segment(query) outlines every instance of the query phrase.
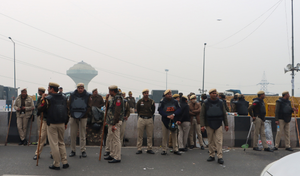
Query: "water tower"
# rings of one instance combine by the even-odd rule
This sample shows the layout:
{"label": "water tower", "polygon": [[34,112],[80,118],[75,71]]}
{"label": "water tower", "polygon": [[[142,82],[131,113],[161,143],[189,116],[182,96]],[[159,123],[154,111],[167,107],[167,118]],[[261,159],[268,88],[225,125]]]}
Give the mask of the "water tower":
{"label": "water tower", "polygon": [[98,75],[98,71],[96,70],[90,65],[82,61],[76,64],[68,70],[67,71],[67,75],[71,78],[72,78],[76,85],[79,83],[84,83],[86,91],[87,89],[88,91],[88,85],[91,80],[96,76]]}

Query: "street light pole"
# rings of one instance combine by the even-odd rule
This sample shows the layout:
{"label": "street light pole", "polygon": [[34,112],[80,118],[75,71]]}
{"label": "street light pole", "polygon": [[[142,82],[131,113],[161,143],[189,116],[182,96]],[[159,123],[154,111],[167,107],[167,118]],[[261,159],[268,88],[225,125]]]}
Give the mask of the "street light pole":
{"label": "street light pole", "polygon": [[169,70],[167,69],[165,69],[166,73],[166,91],[167,89],[167,74]]}
{"label": "street light pole", "polygon": [[14,48],[14,88],[16,88],[16,69],[15,56],[15,43],[11,37],[7,37],[13,42]]}
{"label": "street light pole", "polygon": [[[293,0],[291,0],[291,12],[292,28],[292,67],[294,68],[294,24],[293,24],[294,22],[293,17],[294,19],[293,14]],[[292,71],[292,96],[294,96],[294,69]]]}
{"label": "street light pole", "polygon": [[204,86],[205,72],[205,55],[206,43],[204,43],[204,47],[203,56],[203,78],[202,89],[202,93],[204,93]]}

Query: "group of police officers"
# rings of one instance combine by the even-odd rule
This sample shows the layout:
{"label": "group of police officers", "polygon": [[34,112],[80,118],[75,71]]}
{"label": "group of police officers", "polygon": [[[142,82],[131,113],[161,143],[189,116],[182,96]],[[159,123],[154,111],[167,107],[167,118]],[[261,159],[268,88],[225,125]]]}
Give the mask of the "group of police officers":
{"label": "group of police officers", "polygon": [[[149,89],[142,90],[143,97],[136,103],[130,91],[128,97],[115,85],[109,87],[109,94],[106,95],[105,104],[101,95],[99,95],[97,89],[94,89],[91,96],[85,89],[83,83],[79,83],[76,90],[67,98],[59,88],[59,84],[50,82],[48,86],[48,94],[45,94],[45,88],[41,87],[38,90],[40,96],[37,101],[38,119],[43,119],[41,129],[40,148],[36,150],[34,158],[35,161],[40,155],[47,138],[48,138],[51,150],[50,154],[54,161],[49,169],[60,170],[60,161],[64,169],[69,167],[64,140],[64,132],[70,121],[71,141],[71,152],[68,157],[74,157],[76,154],[76,139],[79,131],[81,157],[87,157],[86,148],[86,130],[88,114],[91,110],[94,119],[99,120],[99,115],[104,105],[107,110],[106,121],[102,124],[108,126],[108,134],[106,139],[105,158],[110,163],[117,163],[121,162],[121,148],[125,132],[126,122],[132,112],[138,113],[137,134],[137,150],[136,154],[143,154],[142,147],[144,130],[146,130],[147,138],[147,154],[155,154],[152,149],[152,138],[154,127],[155,101],[149,98]],[[205,145],[203,141],[201,132],[206,132],[209,144],[209,157],[206,161],[214,161],[217,154],[219,164],[224,164],[222,152],[223,134],[223,123],[225,131],[229,131],[227,116],[229,110],[224,94],[218,93],[216,89],[210,89],[208,99],[206,95],[202,95],[202,101],[198,103],[196,95],[192,93],[187,96],[176,94],[173,96],[171,90],[166,90],[159,104],[158,111],[161,116],[162,126],[162,151],[161,155],[167,155],[167,145],[170,138],[172,148],[175,155],[181,155],[181,151],[188,151],[187,146],[188,138],[190,142],[190,149],[194,149],[194,134],[197,134],[200,146],[204,150]],[[290,130],[289,124],[291,120],[291,115],[296,109],[291,107],[290,96],[287,91],[282,93],[282,98],[276,101],[276,108],[275,117],[276,123],[280,128],[276,135],[275,146],[273,149],[269,148],[266,142],[264,126],[266,111],[264,102],[265,94],[263,91],[259,91],[251,106],[249,108],[249,102],[245,101],[244,96],[236,94],[234,98],[231,102],[231,107],[232,111],[237,112],[241,115],[246,115],[250,114],[255,125],[253,141],[253,150],[260,151],[257,146],[259,134],[265,151],[273,152],[278,149],[282,131],[285,135],[285,144],[286,150],[292,151],[290,144]],[[15,101],[14,107],[17,111],[17,124],[21,142],[20,145],[26,144],[26,129],[28,120],[34,107],[33,101],[27,94],[27,90],[22,88],[21,93]]]}

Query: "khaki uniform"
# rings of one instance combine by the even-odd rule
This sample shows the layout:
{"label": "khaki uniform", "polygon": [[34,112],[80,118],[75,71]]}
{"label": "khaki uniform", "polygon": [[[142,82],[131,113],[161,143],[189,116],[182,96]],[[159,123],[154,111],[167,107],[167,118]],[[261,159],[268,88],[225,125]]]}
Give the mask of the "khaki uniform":
{"label": "khaki uniform", "polygon": [[26,107],[25,108],[25,110],[16,111],[17,121],[17,126],[20,137],[20,138],[22,141],[25,140],[26,136],[28,121],[30,118],[32,114],[32,110],[34,109],[34,104],[32,98],[27,95],[25,99],[22,99],[20,94],[16,99],[15,101],[14,108],[16,110],[22,106]]}
{"label": "khaki uniform", "polygon": [[[216,156],[215,155],[215,150],[217,150],[217,156],[220,160],[223,157],[222,152],[223,134],[223,128],[222,124],[218,129],[215,130],[210,127],[207,119],[206,118],[206,104],[204,103],[203,102],[200,114],[200,122],[201,126],[205,126],[207,132],[209,144],[209,155],[212,157]],[[222,102],[223,106],[223,122],[225,126],[229,126],[228,125],[227,113],[224,105]],[[221,99],[220,101],[222,101]]]}
{"label": "khaki uniform", "polygon": [[138,120],[137,128],[138,132],[137,147],[138,150],[142,150],[143,136],[145,128],[146,129],[147,139],[147,150],[152,150],[152,145],[153,127],[154,129],[153,122],[153,115],[155,112],[155,104],[153,100],[149,98],[146,100],[143,98],[139,100],[137,104],[137,112],[139,117]]}
{"label": "khaki uniform", "polygon": [[[120,136],[121,146],[123,146],[123,141],[125,132],[127,119],[124,118],[123,123],[122,121]],[[125,105],[125,117],[129,118],[130,114],[130,108],[128,102],[126,102]]]}
{"label": "khaki uniform", "polygon": [[135,113],[136,103],[136,102],[134,97],[126,97],[127,102],[129,103],[130,109],[130,113]]}
{"label": "khaki uniform", "polygon": [[190,145],[194,145],[194,139],[195,131],[197,134],[199,143],[201,146],[205,146],[204,145],[202,137],[200,121],[200,113],[201,107],[200,103],[195,103],[189,102],[189,106],[190,108],[189,112],[191,120],[190,126],[190,131],[189,135]]}
{"label": "khaki uniform", "polygon": [[188,138],[189,137],[190,127],[191,127],[190,122],[184,122],[182,123],[180,124],[182,125],[178,125],[179,132],[178,136],[178,140],[179,148],[181,149],[186,147]]}
{"label": "khaki uniform", "polygon": [[[71,117],[70,113],[71,109],[71,103],[72,102],[68,101],[69,114],[71,118],[70,119],[70,125],[71,131],[70,129],[71,137],[71,148],[73,152],[76,152],[76,140],[79,130],[80,146],[80,150],[81,152],[85,152],[86,150],[86,133],[87,119],[89,111],[91,110],[92,100],[91,96],[90,95],[87,106],[87,110],[83,118],[78,119]],[[71,100],[71,96],[70,95],[69,100]]]}
{"label": "khaki uniform", "polygon": [[[66,123],[56,123],[58,124],[49,123],[49,125],[44,120],[43,124],[42,128],[42,132],[44,131],[46,127],[52,156],[53,156],[53,166],[58,167],[60,167],[60,162],[62,162],[62,164],[68,164],[66,150],[64,140],[65,125],[67,125],[69,118],[64,122]],[[42,104],[38,106],[39,112],[47,112],[47,111],[51,105],[49,101],[47,100],[42,100]],[[39,156],[42,148],[40,148],[39,155],[36,151],[36,155],[38,155]],[[45,131],[43,136],[45,137],[43,140],[45,140],[45,139],[47,135],[46,136]],[[44,124],[47,124],[47,126],[45,125]]]}
{"label": "khaki uniform", "polygon": [[[109,100],[108,107],[107,117],[106,122],[108,125],[108,136],[107,138],[109,142],[110,140],[109,144],[110,156],[116,160],[121,160],[121,146],[120,135],[122,123],[124,115],[124,102],[122,96],[118,94]],[[114,125],[116,128],[114,132],[111,130]]]}
{"label": "khaki uniform", "polygon": [[178,151],[178,135],[177,137],[178,130],[174,131],[171,131],[165,127],[164,123],[162,121],[162,147],[163,151],[167,152],[167,145],[169,134],[171,134],[172,140],[173,151]]}
{"label": "khaki uniform", "polygon": [[54,160],[53,165],[56,167],[60,167],[60,158],[62,163],[63,164],[67,164],[67,157],[65,145],[64,140],[65,124],[63,123],[59,124],[49,124],[51,125],[47,127],[47,131],[49,140],[49,142],[52,154]]}

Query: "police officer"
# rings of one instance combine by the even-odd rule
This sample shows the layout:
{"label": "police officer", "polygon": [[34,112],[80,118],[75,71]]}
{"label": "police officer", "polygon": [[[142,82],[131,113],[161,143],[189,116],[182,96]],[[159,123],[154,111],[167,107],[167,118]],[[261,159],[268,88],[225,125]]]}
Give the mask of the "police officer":
{"label": "police officer", "polygon": [[189,98],[191,99],[189,103],[189,107],[190,123],[191,126],[189,134],[190,145],[190,149],[192,149],[195,147],[194,142],[194,137],[196,131],[198,138],[198,140],[202,150],[204,150],[204,146],[205,146],[203,142],[201,131],[200,118],[200,113],[201,107],[200,103],[197,102],[196,97],[197,96],[193,95]]}
{"label": "police officer", "polygon": [[181,155],[178,150],[178,143],[177,134],[177,130],[173,131],[169,130],[169,126],[171,119],[173,122],[177,122],[177,119],[181,112],[178,102],[172,98],[172,93],[170,89],[169,89],[164,92],[164,96],[165,96],[162,101],[161,100],[158,109],[159,113],[162,117],[162,145],[163,151],[161,154],[161,155],[165,155],[167,154],[166,149],[167,151],[167,145],[169,133],[170,133],[171,131],[174,154],[179,155]]}
{"label": "police officer", "polygon": [[[37,148],[35,152],[35,157],[34,155],[33,160],[36,160],[38,156],[40,156],[41,153],[43,149],[45,142],[46,144],[47,136],[47,118],[44,114],[43,118],[43,122],[41,132],[40,144],[39,153],[38,152],[38,146],[37,144]],[[45,92],[45,88],[41,87],[38,88],[39,97],[36,104],[36,108],[38,108],[41,104],[42,96]],[[39,129],[40,127],[40,112],[37,112],[38,117],[37,118],[38,123],[37,124],[39,130],[38,131],[38,136],[40,133]],[[52,158],[52,155],[51,156]]]}
{"label": "police officer", "polygon": [[231,112],[236,112],[236,108],[234,102],[238,101],[238,98],[240,94],[238,93],[237,92],[231,100],[230,103],[231,108]]}
{"label": "police officer", "polygon": [[175,94],[172,96],[173,98],[174,99],[179,102],[177,103],[180,103],[180,95],[179,94]]}
{"label": "police officer", "polygon": [[[181,113],[177,121],[178,125],[179,132],[178,136],[179,150],[182,151],[188,151],[187,146],[187,142],[190,130],[190,113],[189,115],[190,109],[188,103],[187,105],[188,99],[188,97],[182,95],[180,104],[181,112]],[[192,96],[194,96],[193,94]]]}
{"label": "police officer", "polygon": [[121,149],[120,134],[122,123],[122,122],[124,115],[124,101],[122,96],[119,92],[117,86],[114,85],[109,87],[109,93],[108,95],[107,93],[106,100],[110,99],[109,98],[109,94],[112,98],[109,100],[108,107],[106,123],[108,124],[108,137],[110,140],[110,153],[108,157],[104,158],[106,160],[110,160],[107,162],[112,163],[117,163],[121,162]]}
{"label": "police officer", "polygon": [[72,150],[69,156],[72,157],[76,155],[76,139],[78,131],[78,127],[79,129],[80,143],[80,149],[82,153],[82,157],[87,157],[86,150],[86,129],[88,112],[90,111],[91,107],[91,100],[92,102],[91,95],[84,89],[84,85],[83,83],[79,83],[76,90],[72,93],[71,94],[69,98],[68,107],[70,111],[70,115],[71,117],[70,121],[71,133],[71,148]]}
{"label": "police officer", "polygon": [[273,150],[269,148],[266,141],[265,128],[265,123],[264,125],[266,112],[264,101],[265,96],[265,92],[264,91],[260,91],[257,93],[258,97],[253,99],[253,103],[252,104],[248,109],[248,111],[253,120],[253,122],[255,126],[253,141],[253,150],[257,151],[261,151],[258,147],[258,137],[260,134],[261,139],[264,149],[264,151],[273,152]]}
{"label": "police officer", "polygon": [[91,99],[92,99],[91,101],[92,111],[95,121],[97,121],[101,120],[100,113],[102,111],[101,109],[104,105],[104,101],[102,96],[98,94],[97,88],[95,89],[93,89]]}
{"label": "police officer", "polygon": [[142,90],[143,98],[138,101],[137,104],[138,122],[137,127],[138,133],[137,146],[137,150],[136,154],[142,154],[142,147],[144,130],[146,129],[147,139],[147,153],[151,154],[155,154],[152,150],[152,142],[153,130],[154,126],[153,125],[153,120],[154,122],[153,116],[155,112],[155,102],[151,99],[149,97],[149,90],[147,89]]}
{"label": "police officer", "polygon": [[248,114],[249,102],[245,100],[245,98],[243,94],[240,94],[238,97],[238,101],[234,101],[233,104],[234,108],[238,114],[239,115],[245,115],[247,116]]}
{"label": "police officer", "polygon": [[285,144],[286,150],[290,151],[294,151],[293,150],[290,145],[290,124],[292,113],[297,110],[296,109],[291,107],[291,103],[289,100],[290,96],[288,91],[284,91],[282,94],[282,98],[280,98],[276,101],[275,118],[275,122],[278,126],[279,124],[279,131],[277,131],[274,150],[278,150],[280,142],[282,132],[284,133],[285,137]]}
{"label": "police officer", "polygon": [[37,107],[40,105],[42,96],[45,92],[45,88],[41,87],[39,87],[38,90],[39,97],[38,97],[35,108],[36,112],[36,114],[37,118],[36,118],[37,120],[38,134],[40,133],[40,115],[37,110]]}
{"label": "police officer", "polygon": [[202,106],[200,114],[200,118],[201,130],[204,131],[206,127],[209,143],[209,153],[210,157],[206,160],[210,162],[215,160],[215,149],[217,150],[218,164],[223,164],[224,163],[222,151],[223,135],[222,121],[223,122],[224,122],[226,132],[229,129],[228,124],[227,116],[226,112],[225,107],[222,100],[220,100],[217,96],[217,90],[212,88],[209,92],[210,98],[204,101],[203,105]]}
{"label": "police officer", "polygon": [[224,93],[220,92],[218,95],[220,100],[222,100],[224,104],[226,111],[229,112],[229,107],[227,106],[226,95],[225,97]]}
{"label": "police officer", "polygon": [[207,95],[206,94],[202,94],[201,97],[200,105],[202,106],[202,105],[207,98]]}
{"label": "police officer", "polygon": [[63,92],[63,87],[59,87],[59,92],[57,92],[62,94]]}
{"label": "police officer", "polygon": [[15,101],[14,108],[17,112],[16,111],[17,121],[17,126],[20,137],[20,141],[19,145],[25,144],[23,145],[26,146],[27,144],[26,136],[28,121],[30,118],[34,109],[34,104],[32,98],[27,95],[27,89],[25,88],[21,90],[21,94],[17,97]]}
{"label": "police officer", "polygon": [[[174,99],[180,104],[180,100],[181,98],[179,94],[175,94],[171,97]],[[173,147],[172,142],[172,134],[170,131],[169,138],[169,148],[172,148]]]}
{"label": "police officer", "polygon": [[60,161],[62,162],[64,170],[69,167],[64,140],[64,134],[69,119],[68,115],[67,102],[67,98],[59,92],[58,94],[58,90],[59,84],[51,82],[49,84],[48,91],[49,95],[43,94],[42,97],[42,103],[38,106],[39,112],[43,112],[44,116],[47,120],[47,129],[48,137],[52,154],[54,160],[53,165],[49,166],[49,169],[60,170]]}
{"label": "police officer", "polygon": [[120,136],[121,146],[123,146],[124,138],[125,131],[126,127],[127,121],[130,115],[130,107],[126,99],[125,99],[126,97],[126,93],[124,92],[122,92],[122,96],[124,101],[124,107],[125,105],[124,111],[125,109],[124,113],[124,117],[122,122]]}
{"label": "police officer", "polygon": [[130,113],[135,113],[136,103],[135,99],[136,98],[132,97],[132,93],[130,90],[128,94],[129,94],[129,97],[126,98],[128,103],[129,103],[130,109]]}

